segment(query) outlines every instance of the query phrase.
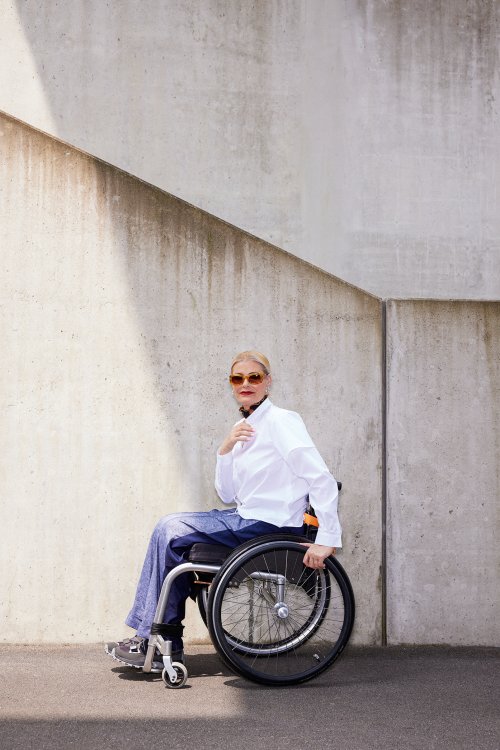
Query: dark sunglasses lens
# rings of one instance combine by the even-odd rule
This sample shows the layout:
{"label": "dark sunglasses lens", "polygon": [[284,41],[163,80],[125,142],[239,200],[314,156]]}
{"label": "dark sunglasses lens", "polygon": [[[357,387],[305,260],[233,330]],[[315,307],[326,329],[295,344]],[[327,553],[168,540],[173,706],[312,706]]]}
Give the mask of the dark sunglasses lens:
{"label": "dark sunglasses lens", "polygon": [[234,374],[229,376],[230,384],[237,386],[242,385],[246,379],[249,383],[254,385],[262,383],[265,374],[261,373],[253,372],[246,376],[239,374]]}

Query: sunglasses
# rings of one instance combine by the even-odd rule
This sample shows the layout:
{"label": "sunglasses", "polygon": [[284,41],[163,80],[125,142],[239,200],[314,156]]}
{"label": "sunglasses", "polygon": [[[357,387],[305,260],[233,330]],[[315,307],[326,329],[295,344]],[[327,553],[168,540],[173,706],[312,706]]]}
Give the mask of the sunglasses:
{"label": "sunglasses", "polygon": [[241,385],[247,380],[250,385],[256,385],[262,383],[266,375],[262,372],[252,372],[247,375],[237,373],[229,375],[229,381],[232,385],[237,386]]}

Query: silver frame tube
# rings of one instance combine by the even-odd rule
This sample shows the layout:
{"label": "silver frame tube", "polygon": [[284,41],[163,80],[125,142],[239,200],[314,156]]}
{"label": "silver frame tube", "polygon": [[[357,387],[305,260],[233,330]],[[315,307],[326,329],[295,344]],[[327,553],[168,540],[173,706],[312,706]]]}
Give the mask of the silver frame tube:
{"label": "silver frame tube", "polygon": [[[221,566],[208,564],[186,562],[172,569],[167,575],[163,583],[154,618],[153,624],[162,624],[165,611],[173,582],[178,576],[188,572],[217,573]],[[142,668],[142,672],[151,672],[154,652],[158,645],[163,646],[161,650],[164,661],[167,659],[171,662],[171,641],[166,639],[164,647],[162,643],[163,638],[152,635],[150,637],[145,662]]]}

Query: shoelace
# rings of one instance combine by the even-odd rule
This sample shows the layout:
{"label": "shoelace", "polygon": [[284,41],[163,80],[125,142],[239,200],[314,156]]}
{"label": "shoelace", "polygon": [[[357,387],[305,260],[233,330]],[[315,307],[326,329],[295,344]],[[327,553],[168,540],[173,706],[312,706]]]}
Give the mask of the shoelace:
{"label": "shoelace", "polygon": [[141,646],[145,639],[138,636],[134,636],[126,639],[120,644],[124,647],[129,647],[129,651],[141,651]]}

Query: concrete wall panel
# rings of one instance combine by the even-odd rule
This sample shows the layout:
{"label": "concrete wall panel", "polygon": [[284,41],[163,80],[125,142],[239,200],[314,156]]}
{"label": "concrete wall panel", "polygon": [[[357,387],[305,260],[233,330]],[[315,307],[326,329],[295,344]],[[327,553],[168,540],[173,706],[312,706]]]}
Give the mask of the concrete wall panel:
{"label": "concrete wall panel", "polygon": [[499,56],[500,3],[496,0],[449,2],[442,0],[203,0],[125,0],[121,3],[81,0],[64,3],[53,0],[3,1],[0,29],[0,109],[116,165],[359,286],[385,297],[500,298],[500,216],[497,207],[500,189]]}
{"label": "concrete wall panel", "polygon": [[[0,548],[0,635],[4,641],[78,642],[120,636],[152,525],[163,513],[184,509],[208,509],[216,503],[212,480],[216,446],[237,416],[226,379],[228,364],[236,351],[253,346],[268,352],[274,367],[274,400],[301,413],[326,460],[345,487],[340,505],[346,543],[340,558],[352,578],[358,604],[355,641],[375,644],[381,637],[380,565],[381,561],[381,313],[379,300],[120,171],[2,115],[0,119],[0,234],[3,287],[0,310],[4,341],[1,373],[2,541]],[[192,620],[189,626],[190,637],[206,638],[206,632]]]}
{"label": "concrete wall panel", "polygon": [[390,643],[442,643],[464,645],[500,645],[500,303],[413,301],[390,301],[388,306],[388,639]]}

